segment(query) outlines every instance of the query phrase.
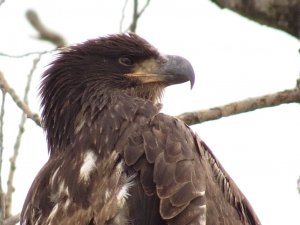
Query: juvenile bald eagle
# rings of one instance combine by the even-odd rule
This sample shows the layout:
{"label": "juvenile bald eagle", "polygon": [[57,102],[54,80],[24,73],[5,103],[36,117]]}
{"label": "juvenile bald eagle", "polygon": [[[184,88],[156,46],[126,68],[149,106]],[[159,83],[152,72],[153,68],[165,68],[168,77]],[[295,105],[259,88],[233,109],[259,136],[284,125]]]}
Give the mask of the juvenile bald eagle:
{"label": "juvenile bald eagle", "polygon": [[87,41],[71,47],[60,53],[43,75],[41,88],[43,125],[46,132],[50,157],[35,179],[26,198],[21,215],[21,225],[28,225],[199,225],[258,225],[260,222],[246,199],[206,145],[187,125],[175,118],[161,113],[159,101],[165,86],[191,81],[192,86],[194,82],[194,73],[191,64],[182,57],[161,54],[145,40],[134,34],[118,34]]}

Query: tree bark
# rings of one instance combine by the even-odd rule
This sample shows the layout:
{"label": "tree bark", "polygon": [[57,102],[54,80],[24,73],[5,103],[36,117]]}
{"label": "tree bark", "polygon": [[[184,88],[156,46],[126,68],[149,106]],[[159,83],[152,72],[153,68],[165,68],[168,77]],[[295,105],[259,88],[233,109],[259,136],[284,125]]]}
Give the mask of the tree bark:
{"label": "tree bark", "polygon": [[212,108],[193,112],[186,112],[176,117],[182,120],[187,124],[190,125],[198,124],[204,122],[234,115],[251,111],[258,109],[276,106],[283,104],[290,103],[300,103],[300,88],[297,82],[297,87],[293,89],[283,91],[258,97],[250,98],[236,102],[217,107]]}
{"label": "tree bark", "polygon": [[226,8],[231,10],[241,15],[257,22],[261,24],[265,25],[284,31],[297,38],[300,38],[300,0],[210,0],[222,8]]}

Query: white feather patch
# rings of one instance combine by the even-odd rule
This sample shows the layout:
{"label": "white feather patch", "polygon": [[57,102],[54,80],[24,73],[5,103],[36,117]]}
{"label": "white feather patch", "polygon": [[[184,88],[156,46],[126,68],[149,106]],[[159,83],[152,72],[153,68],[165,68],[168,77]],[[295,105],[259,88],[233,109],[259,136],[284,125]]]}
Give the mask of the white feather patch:
{"label": "white feather patch", "polygon": [[129,195],[128,191],[129,189],[132,185],[130,183],[126,183],[125,186],[124,184],[118,193],[117,196],[118,201],[121,201],[123,199],[127,199]]}
{"label": "white feather patch", "polygon": [[200,222],[199,220],[200,223],[198,224],[202,225],[206,225],[206,205],[202,205],[198,207],[200,208],[199,209],[203,210],[204,212],[200,217]]}
{"label": "white feather patch", "polygon": [[200,193],[199,191],[199,196],[204,196],[205,195],[205,191],[201,191]]}
{"label": "white feather patch", "polygon": [[124,162],[122,161],[118,163],[116,167],[116,171],[117,175],[120,175],[122,172],[124,168]]}
{"label": "white feather patch", "polygon": [[206,215],[202,215],[200,218],[200,225],[206,225]]}
{"label": "white feather patch", "polygon": [[137,175],[133,175],[127,178],[127,182],[122,186],[120,190],[117,194],[117,195],[118,204],[121,206],[125,203],[126,199],[130,196],[129,192],[128,192],[130,188],[134,185],[134,180],[133,180],[136,176]]}
{"label": "white feather patch", "polygon": [[105,193],[105,200],[108,200],[110,198],[111,194],[112,193],[108,190],[106,190]]}
{"label": "white feather patch", "polygon": [[64,206],[64,210],[67,210],[71,202],[70,198],[69,200],[68,198],[65,202]]}
{"label": "white feather patch", "polygon": [[55,179],[60,168],[58,167],[53,174],[50,180],[50,183],[53,187]]}
{"label": "white feather patch", "polygon": [[65,185],[64,181],[60,181],[62,182],[59,184],[58,194],[60,195],[64,193],[64,189],[66,188]]}
{"label": "white feather patch", "polygon": [[84,156],[84,160],[82,165],[80,169],[80,179],[84,179],[82,180],[87,181],[89,180],[90,173],[96,168],[96,163],[97,157],[95,153],[91,151],[87,151]]}
{"label": "white feather patch", "polygon": [[75,133],[76,135],[79,131],[80,133],[80,131],[83,127],[84,123],[85,125],[85,120],[81,120],[77,125],[75,129]]}

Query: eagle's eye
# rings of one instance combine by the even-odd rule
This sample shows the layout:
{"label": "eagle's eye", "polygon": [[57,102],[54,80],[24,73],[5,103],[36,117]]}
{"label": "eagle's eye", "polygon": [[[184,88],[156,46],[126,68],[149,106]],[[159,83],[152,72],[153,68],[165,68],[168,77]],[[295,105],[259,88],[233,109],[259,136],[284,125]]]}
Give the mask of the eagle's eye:
{"label": "eagle's eye", "polygon": [[129,57],[125,56],[127,57],[123,56],[125,57],[120,57],[119,59],[119,63],[125,66],[132,66],[134,63],[133,59]]}

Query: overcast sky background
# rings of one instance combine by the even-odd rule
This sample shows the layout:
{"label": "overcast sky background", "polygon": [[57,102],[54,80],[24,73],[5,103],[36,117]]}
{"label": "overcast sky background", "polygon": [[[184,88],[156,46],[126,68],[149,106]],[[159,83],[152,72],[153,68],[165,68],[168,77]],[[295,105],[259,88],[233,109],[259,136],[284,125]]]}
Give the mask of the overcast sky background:
{"label": "overcast sky background", "polygon": [[[167,89],[163,100],[165,113],[177,115],[183,112],[208,108],[247,98],[275,92],[295,87],[299,72],[299,44],[296,39],[280,31],[257,24],[227,10],[222,10],[207,0],[192,0],[188,1],[176,0],[152,0],[148,8],[138,23],[137,33],[146,39],[164,53],[182,55],[192,62],[196,75],[196,84],[191,92],[188,84],[177,85]],[[192,127],[209,146],[249,200],[264,225],[299,225],[300,199],[296,184],[300,171],[300,145],[299,141],[300,113],[300,104],[291,104],[256,111],[201,124]],[[40,1],[36,0],[19,1],[15,0],[6,0],[0,8],[0,52],[10,54],[22,54],[28,52],[50,50],[54,48],[50,43],[35,40],[36,32],[25,19],[26,9],[34,9],[40,16],[45,25],[63,35],[70,44],[81,42],[91,38],[119,32],[119,25],[124,1],[116,0],[89,0],[85,1],[49,0]],[[33,179],[47,159],[45,137],[41,129],[28,119],[18,161],[15,182],[16,191],[14,195],[13,209],[15,213],[20,211],[25,197]],[[21,59],[0,57],[0,68],[8,81],[16,90],[18,94],[22,95],[27,76],[32,65],[35,55]],[[8,96],[6,102],[6,115],[4,119],[4,168],[2,180],[5,186],[5,176],[8,170],[8,159],[11,155],[21,113]],[[38,86],[41,73],[54,56],[51,54],[43,56],[33,78],[33,84],[30,94],[30,108],[35,112],[39,112]],[[128,27],[131,17],[132,4],[129,0],[124,22],[124,28]]]}

